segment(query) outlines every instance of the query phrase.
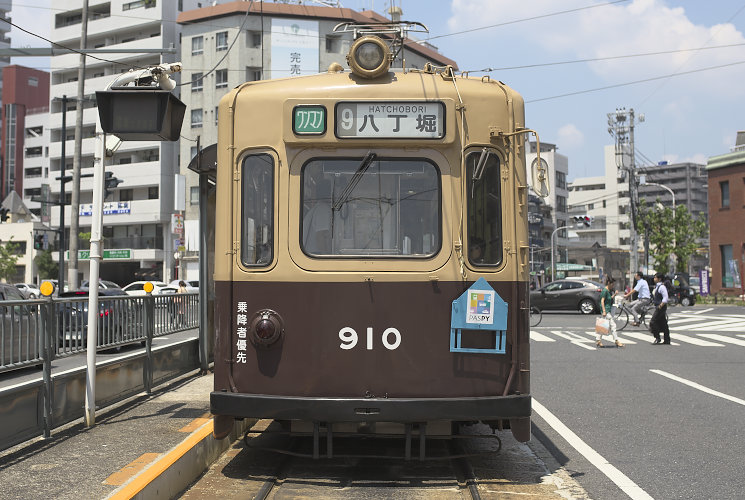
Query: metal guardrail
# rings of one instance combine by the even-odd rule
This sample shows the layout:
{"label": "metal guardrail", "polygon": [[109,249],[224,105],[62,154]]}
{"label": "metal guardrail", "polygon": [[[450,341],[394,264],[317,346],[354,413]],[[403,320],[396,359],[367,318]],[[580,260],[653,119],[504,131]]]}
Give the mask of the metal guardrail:
{"label": "metal guardrail", "polygon": [[[85,351],[87,344],[88,296],[72,297],[18,301],[0,301],[0,373],[41,364],[43,369],[43,379],[14,385],[0,392],[0,451],[41,434],[46,438],[50,437],[52,429],[82,416],[85,398],[86,366],[52,374],[52,361],[55,357],[70,356]],[[142,344],[146,349],[127,357],[97,364],[95,377],[99,380],[95,401],[96,406],[104,407],[145,391],[150,395],[154,386],[189,372],[208,362],[200,359],[202,338],[190,339],[153,348],[153,338],[167,334],[199,327],[199,293],[188,293],[151,296],[99,296],[99,304],[97,350],[113,350],[129,344]]]}
{"label": "metal guardrail", "polygon": [[[44,363],[45,346],[49,347],[50,358],[75,354],[85,351],[87,346],[88,296],[69,298],[53,298],[18,301],[0,301],[0,373]],[[153,337],[199,327],[199,293],[187,293],[149,296],[100,296],[97,335],[97,350],[117,349],[124,345],[135,343],[146,344],[149,331]]]}

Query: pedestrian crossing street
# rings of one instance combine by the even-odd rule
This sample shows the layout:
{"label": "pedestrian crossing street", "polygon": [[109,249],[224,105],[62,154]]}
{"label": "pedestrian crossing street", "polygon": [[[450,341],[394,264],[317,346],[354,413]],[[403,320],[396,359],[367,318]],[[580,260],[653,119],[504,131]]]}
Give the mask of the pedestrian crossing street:
{"label": "pedestrian crossing street", "polygon": [[[701,310],[693,312],[689,311],[670,313],[668,323],[670,328],[672,345],[690,344],[701,347],[724,347],[730,345],[736,345],[745,347],[745,314],[727,314],[707,315],[708,310]],[[595,340],[596,336],[594,329],[583,331],[569,331],[557,328],[544,330],[539,332],[534,329],[530,332],[531,341],[538,342],[554,342],[562,340],[566,340],[579,347],[595,351]],[[645,328],[634,328],[630,324],[623,330],[618,332],[619,341],[630,346],[639,343],[650,343],[654,338]],[[612,336],[604,334],[603,339],[605,344],[612,345]],[[724,334],[720,332],[733,332],[734,334]]]}

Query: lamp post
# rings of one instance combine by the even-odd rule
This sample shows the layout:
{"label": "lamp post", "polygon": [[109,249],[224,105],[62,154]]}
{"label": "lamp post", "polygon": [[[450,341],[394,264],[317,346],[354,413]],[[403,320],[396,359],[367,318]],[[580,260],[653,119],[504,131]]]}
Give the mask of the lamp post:
{"label": "lamp post", "polygon": [[673,252],[671,252],[671,265],[672,269],[670,270],[671,274],[674,274],[676,267],[676,262],[677,260],[674,251],[676,247],[676,241],[675,218],[676,210],[675,195],[672,189],[662,184],[651,182],[646,182],[645,176],[640,178],[640,184],[643,186],[656,186],[662,188],[666,190],[671,194],[672,198],[672,202],[673,224],[672,230],[673,238],[672,242]]}
{"label": "lamp post", "polygon": [[563,226],[554,230],[551,235],[551,265],[552,281],[555,281],[556,277],[555,276],[555,265],[554,261],[555,257],[554,242],[554,235],[560,230],[564,230],[568,229],[567,226]]}

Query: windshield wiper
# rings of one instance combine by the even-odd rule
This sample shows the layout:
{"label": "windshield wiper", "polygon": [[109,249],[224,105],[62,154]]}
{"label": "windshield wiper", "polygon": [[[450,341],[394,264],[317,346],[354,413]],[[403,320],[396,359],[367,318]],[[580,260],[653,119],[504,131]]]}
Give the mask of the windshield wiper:
{"label": "windshield wiper", "polygon": [[341,207],[349,198],[357,185],[366,171],[378,155],[372,151],[368,151],[350,180],[340,195],[339,199],[333,204],[332,209],[334,211],[339,211]]}

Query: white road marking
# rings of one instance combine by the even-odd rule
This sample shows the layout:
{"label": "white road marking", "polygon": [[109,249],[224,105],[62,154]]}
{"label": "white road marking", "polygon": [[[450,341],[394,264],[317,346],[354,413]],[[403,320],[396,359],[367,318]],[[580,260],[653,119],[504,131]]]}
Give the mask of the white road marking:
{"label": "white road marking", "polygon": [[680,325],[684,323],[699,323],[703,321],[717,319],[721,318],[712,318],[696,316],[686,316],[681,318],[680,316],[674,316],[669,318],[668,325]]}
{"label": "white road marking", "polygon": [[717,321],[710,321],[703,324],[692,326],[688,329],[692,331],[713,330],[728,329],[732,327],[737,327],[738,331],[742,331],[745,327],[745,320],[741,319],[721,319]]}
{"label": "white road marking", "polygon": [[739,404],[745,406],[745,400],[714,390],[699,384],[661,370],[654,369],[650,369],[651,372],[661,375],[670,379],[684,384],[701,391]]}
{"label": "white road marking", "polygon": [[680,314],[700,314],[711,311],[714,309],[712,308],[707,308],[707,309],[692,311],[686,311],[683,313]]}
{"label": "white road marking", "polygon": [[532,330],[530,332],[530,339],[534,341],[541,342],[555,342],[556,340],[542,334]]}
{"label": "white road marking", "polygon": [[542,418],[572,446],[576,450],[592,464],[612,481],[625,493],[631,498],[635,500],[653,500],[651,496],[624,474],[588,445],[547,409],[534,398],[532,399],[532,409]]}
{"label": "white road marking", "polygon": [[[650,343],[655,339],[650,333],[632,332],[626,332],[625,330],[624,335],[643,341]],[[680,344],[676,342],[671,342],[672,345],[679,346]]]}
{"label": "white road marking", "polygon": [[745,338],[745,334],[739,334],[736,336],[743,337]]}
{"label": "white road marking", "polygon": [[563,333],[559,331],[552,330],[551,333],[565,339],[570,341],[574,345],[590,350],[596,350],[596,347],[593,345],[588,345],[584,342],[588,342],[583,338],[579,338],[575,334],[571,334]]}
{"label": "white road marking", "polygon": [[[633,345],[638,343],[634,341],[626,338],[622,338],[621,336],[618,336],[618,340],[626,344]],[[593,337],[594,338],[596,334],[594,331],[585,331],[584,333]],[[612,335],[608,334],[611,337],[612,339]]]}
{"label": "white road marking", "polygon": [[676,333],[674,333],[676,339],[681,341],[695,345],[706,347],[715,347],[713,346],[721,347],[725,346],[722,344],[711,342],[695,337],[691,337],[683,335]]}
{"label": "white road marking", "polygon": [[727,343],[735,344],[736,345],[745,346],[745,340],[741,340],[733,337],[729,337],[724,335],[712,334],[699,334],[697,335]]}

